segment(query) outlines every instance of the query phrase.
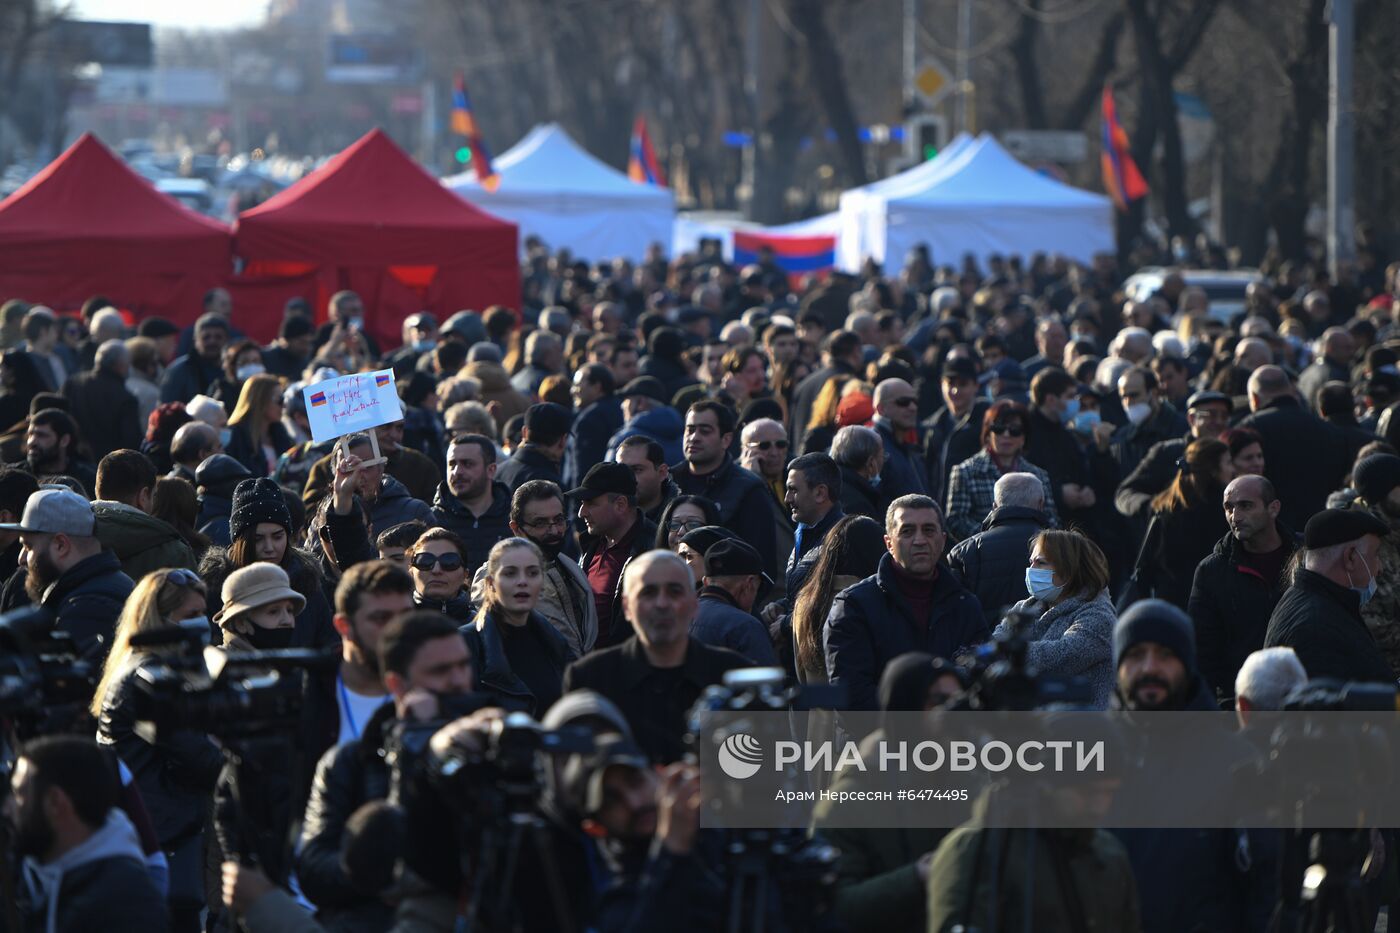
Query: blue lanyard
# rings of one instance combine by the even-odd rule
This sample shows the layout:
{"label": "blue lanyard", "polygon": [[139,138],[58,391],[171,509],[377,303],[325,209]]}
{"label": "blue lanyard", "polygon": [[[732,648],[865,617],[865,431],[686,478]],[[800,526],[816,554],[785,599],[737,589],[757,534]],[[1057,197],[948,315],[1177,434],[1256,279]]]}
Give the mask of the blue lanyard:
{"label": "blue lanyard", "polygon": [[353,713],[348,696],[348,692],[340,675],[338,673],[337,678],[337,685],[344,713],[352,734],[353,739],[358,740],[360,736],[360,730],[355,721]]}

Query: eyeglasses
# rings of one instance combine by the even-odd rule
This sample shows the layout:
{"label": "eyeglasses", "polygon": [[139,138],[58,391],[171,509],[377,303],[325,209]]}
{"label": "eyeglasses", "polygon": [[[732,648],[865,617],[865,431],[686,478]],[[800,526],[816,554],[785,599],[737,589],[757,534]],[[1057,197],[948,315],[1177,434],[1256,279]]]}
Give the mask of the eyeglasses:
{"label": "eyeglasses", "polygon": [[913,396],[910,396],[893,400],[893,404],[903,407],[909,407],[917,404],[917,398]]}
{"label": "eyeglasses", "polygon": [[989,429],[992,434],[996,435],[1000,435],[1004,434],[1014,438],[1023,436],[1023,428],[1017,425],[999,424],[993,424]]}
{"label": "eyeglasses", "polygon": [[522,522],[521,526],[536,532],[544,531],[554,527],[566,527],[566,519],[562,514],[553,518],[545,519],[539,519],[527,522]]}
{"label": "eyeglasses", "polygon": [[705,523],[704,519],[690,519],[686,520],[672,520],[668,521],[667,526],[670,531],[678,531],[683,533],[687,533],[700,527],[704,527]]}
{"label": "eyeglasses", "polygon": [[779,440],[752,442],[746,446],[750,449],[756,449],[765,452],[775,447],[779,450],[786,450],[789,445],[789,441],[785,440]]}
{"label": "eyeglasses", "polygon": [[411,563],[413,568],[423,571],[431,571],[439,565],[444,572],[451,572],[461,569],[463,565],[462,557],[456,553],[450,553],[439,555],[428,553],[420,553],[413,556]]}

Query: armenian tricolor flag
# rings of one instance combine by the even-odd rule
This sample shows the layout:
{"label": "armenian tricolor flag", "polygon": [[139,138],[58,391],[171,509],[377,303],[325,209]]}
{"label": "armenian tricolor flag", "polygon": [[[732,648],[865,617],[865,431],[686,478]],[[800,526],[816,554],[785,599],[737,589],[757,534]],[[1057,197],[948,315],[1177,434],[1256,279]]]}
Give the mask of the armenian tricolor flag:
{"label": "armenian tricolor flag", "polygon": [[630,143],[630,156],[628,168],[628,177],[634,182],[651,184],[664,187],[666,182],[653,148],[646,127],[645,117],[639,115],[635,120]]}
{"label": "armenian tricolor flag", "polygon": [[310,403],[312,407],[318,407],[327,404],[327,400],[324,392],[316,392],[310,396]]}
{"label": "armenian tricolor flag", "polygon": [[375,375],[375,382],[377,387],[384,387],[390,385],[391,381],[391,376],[386,373],[380,373]]}
{"label": "armenian tricolor flag", "polygon": [[494,172],[489,151],[475,122],[467,92],[464,75],[459,71],[454,78],[453,101],[451,120],[452,131],[465,137],[480,184],[488,191],[495,191],[500,184],[500,176]]}
{"label": "armenian tricolor flag", "polygon": [[1110,195],[1120,211],[1126,211],[1130,203],[1147,195],[1149,188],[1130,153],[1126,133],[1118,121],[1111,88],[1105,85],[1102,97],[1102,141],[1101,166],[1106,192]]}
{"label": "armenian tricolor flag", "polygon": [[766,246],[772,249],[774,261],[786,274],[795,287],[805,275],[813,274],[822,277],[830,273],[835,261],[835,236],[783,236],[736,230],[733,234],[733,263],[739,267],[758,262],[760,249]]}

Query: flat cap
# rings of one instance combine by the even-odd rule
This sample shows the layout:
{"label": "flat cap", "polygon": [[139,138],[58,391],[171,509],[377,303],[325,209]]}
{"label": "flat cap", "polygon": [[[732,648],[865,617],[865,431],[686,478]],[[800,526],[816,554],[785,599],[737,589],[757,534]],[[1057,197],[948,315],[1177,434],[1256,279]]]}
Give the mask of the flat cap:
{"label": "flat cap", "polygon": [[1233,401],[1231,397],[1222,393],[1214,391],[1198,391],[1189,397],[1186,407],[1188,411],[1200,406],[1211,403],[1220,403],[1225,405],[1228,412],[1233,410]]}
{"label": "flat cap", "polygon": [[1309,549],[1318,549],[1355,541],[1368,534],[1385,537],[1390,529],[1381,519],[1363,510],[1327,509],[1316,514],[1307,522],[1304,532],[1304,546]]}

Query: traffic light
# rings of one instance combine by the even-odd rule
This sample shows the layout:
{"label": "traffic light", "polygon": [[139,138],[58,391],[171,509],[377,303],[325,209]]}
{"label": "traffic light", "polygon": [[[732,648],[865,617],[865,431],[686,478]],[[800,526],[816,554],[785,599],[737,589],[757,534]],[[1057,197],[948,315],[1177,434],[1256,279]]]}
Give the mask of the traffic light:
{"label": "traffic light", "polygon": [[918,151],[923,161],[929,161],[936,157],[940,147],[941,127],[931,123],[921,123],[918,127]]}
{"label": "traffic light", "polygon": [[946,122],[942,116],[930,114],[921,114],[910,118],[906,125],[905,147],[906,157],[915,161],[928,161],[936,157],[946,143]]}
{"label": "traffic light", "polygon": [[461,146],[455,153],[455,157],[456,161],[464,165],[469,164],[472,158],[471,148],[467,146]]}

